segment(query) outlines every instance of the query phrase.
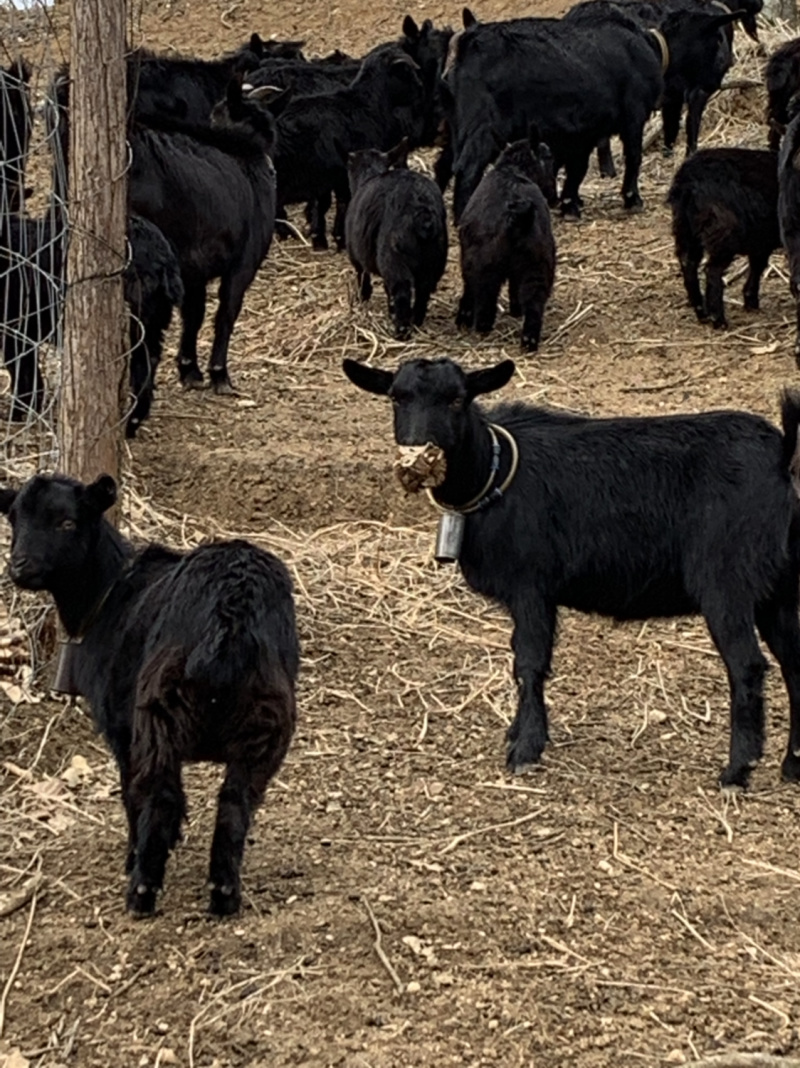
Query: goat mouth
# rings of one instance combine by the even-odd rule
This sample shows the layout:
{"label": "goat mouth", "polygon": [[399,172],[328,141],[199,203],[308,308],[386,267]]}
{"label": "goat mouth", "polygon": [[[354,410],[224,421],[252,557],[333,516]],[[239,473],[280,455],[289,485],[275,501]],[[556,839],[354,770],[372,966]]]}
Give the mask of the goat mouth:
{"label": "goat mouth", "polygon": [[36,572],[25,568],[16,568],[9,563],[8,569],[8,573],[14,584],[21,588],[36,591],[44,589],[45,585],[43,577]]}
{"label": "goat mouth", "polygon": [[396,476],[407,493],[416,493],[423,489],[436,488],[444,482],[446,474],[446,457],[441,447],[429,442],[423,445],[398,445],[397,457],[394,462],[394,469]]}

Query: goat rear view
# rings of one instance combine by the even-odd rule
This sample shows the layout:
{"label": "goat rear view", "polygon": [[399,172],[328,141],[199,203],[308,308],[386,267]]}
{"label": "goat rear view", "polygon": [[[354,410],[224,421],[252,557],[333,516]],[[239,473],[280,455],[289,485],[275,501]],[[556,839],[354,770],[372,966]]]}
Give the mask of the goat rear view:
{"label": "goat rear view", "polygon": [[756,627],[781,666],[790,701],[791,723],[783,777],[800,781],[800,625],[798,621],[798,577],[800,573],[800,506],[790,478],[800,422],[800,395],[784,397],[783,434],[760,417],[739,411],[656,417],[594,419],[516,403],[484,411],[473,400],[508,383],[515,366],[511,361],[468,374],[451,360],[418,360],[403,363],[395,374],[345,360],[344,371],[357,387],[392,398],[397,445],[438,447],[443,458],[431,483],[435,500],[444,510],[463,515],[463,541],[458,559],[468,585],[505,606],[513,619],[514,670],[519,689],[518,709],[508,732],[507,765],[514,772],[539,761],[549,735],[543,688],[550,669],[559,605],[627,620],[702,613],[727,669],[731,690],[730,758],[721,776],[722,784],[744,786],[763,750],[764,720],[762,689],[766,665],[756,637]]}
{"label": "goat rear view", "polygon": [[360,297],[366,301],[372,293],[371,274],[378,274],[383,279],[396,338],[404,339],[409,336],[412,324],[421,326],[426,316],[429,300],[444,272],[447,255],[447,226],[444,202],[438,186],[425,175],[406,169],[408,143],[405,139],[388,154],[373,148],[349,154],[348,170],[352,199],[345,223],[346,244],[350,260],[356,270]]}
{"label": "goat rear view", "polygon": [[486,172],[466,206],[459,225],[461,268],[464,286],[456,318],[457,324],[485,334],[492,330],[495,320],[500,289],[507,279],[509,289],[509,311],[512,316],[524,315],[521,346],[530,352],[538,349],[545,306],[552,290],[555,274],[556,251],[548,206],[557,202],[553,161],[549,148],[539,141],[538,132],[533,126],[528,138],[506,146],[492,169]]}
{"label": "goat rear view", "polygon": [[[778,223],[778,179],[777,154],[767,150],[725,148],[703,149],[685,162],[676,174],[668,194],[668,202],[672,209],[675,247],[688,297],[700,321],[710,319],[716,328],[727,327],[724,305],[724,275],[737,254],[749,258],[749,271],[743,288],[744,308],[751,311],[759,310],[760,281],[772,251],[781,245]],[[705,252],[707,257],[705,271],[707,280],[705,298],[701,293],[697,271]]]}
{"label": "goat rear view", "polygon": [[268,784],[285,757],[296,724],[295,687],[299,659],[291,581],[285,566],[273,555],[243,540],[206,544],[184,555],[154,544],[137,551],[102,516],[117,498],[114,480],[104,475],[89,486],[63,476],[36,476],[18,490],[0,490],[0,508],[13,526],[9,574],[21,588],[51,591],[69,639],[74,690],[89,700],[95,725],[105,737],[118,764],[129,833],[127,905],[135,915],[153,913],[169,853],[178,840],[186,809],[180,766],[187,761],[216,761],[228,766],[219,797],[209,870],[211,913],[224,916],[238,911],[241,901],[240,868],[248,827]]}

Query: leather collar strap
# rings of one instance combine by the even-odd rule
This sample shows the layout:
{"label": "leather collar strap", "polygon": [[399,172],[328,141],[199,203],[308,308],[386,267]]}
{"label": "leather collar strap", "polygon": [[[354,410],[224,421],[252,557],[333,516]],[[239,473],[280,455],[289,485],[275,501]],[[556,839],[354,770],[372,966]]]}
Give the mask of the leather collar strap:
{"label": "leather collar strap", "polygon": [[[429,499],[433,505],[443,512],[455,512],[463,515],[481,510],[502,497],[512,482],[517,472],[519,461],[519,451],[516,441],[509,431],[497,424],[487,424],[487,428],[492,440],[492,463],[488,480],[478,495],[463,505],[446,507],[440,504],[435,498],[431,489],[426,490]],[[500,444],[498,440],[498,433],[510,444],[512,458],[508,475],[500,486],[493,486],[499,468],[500,454]]]}

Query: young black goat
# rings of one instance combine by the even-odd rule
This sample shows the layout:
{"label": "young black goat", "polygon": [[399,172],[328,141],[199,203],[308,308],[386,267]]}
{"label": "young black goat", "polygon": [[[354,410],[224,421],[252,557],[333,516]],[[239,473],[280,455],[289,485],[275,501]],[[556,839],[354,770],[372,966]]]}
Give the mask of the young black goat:
{"label": "young black goat", "polygon": [[456,318],[457,324],[488,334],[496,318],[498,296],[505,280],[509,285],[509,311],[512,316],[523,315],[522,347],[530,351],[538,349],[544,310],[554,282],[556,252],[547,200],[557,203],[552,155],[546,145],[540,143],[537,130],[533,127],[528,138],[506,146],[492,169],[487,171],[467,204],[459,224],[462,275],[464,287]]}
{"label": "young black goat", "polygon": [[[715,148],[702,150],[682,164],[675,176],[667,198],[672,208],[675,246],[689,300],[701,322],[709,318],[716,328],[726,327],[723,275],[737,255],[747,255],[750,267],[744,286],[744,307],[749,310],[758,310],[760,281],[772,251],[781,245],[778,223],[778,179],[777,156],[773,151],[741,148]],[[700,289],[697,272],[705,251],[707,255],[705,300]]]}
{"label": "young black goat", "polygon": [[795,343],[795,360],[800,367],[800,92],[789,103],[786,114],[788,123],[785,129],[778,159],[778,215],[781,241],[786,249],[790,273],[791,292],[796,304],[797,333]]}
{"label": "young black goat", "polygon": [[51,591],[62,623],[71,639],[72,677],[76,691],[89,700],[95,725],[105,737],[117,761],[129,830],[127,907],[139,916],[153,913],[169,852],[178,840],[187,807],[181,781],[181,763],[208,759],[228,765],[220,795],[209,869],[211,912],[229,915],[240,909],[240,866],[251,817],[285,756],[296,724],[295,685],[299,657],[290,574],[274,555],[241,540],[206,545],[182,554],[154,544],[137,551],[102,516],[117,498],[114,480],[104,475],[88,486],[64,476],[36,476],[18,490],[0,490],[0,508],[13,526],[8,574],[22,588]]}
{"label": "young black goat", "polygon": [[[357,387],[393,399],[395,442],[405,446],[431,443],[442,450],[447,467],[433,495],[442,508],[465,514],[459,562],[468,585],[507,607],[514,623],[513,646],[520,704],[508,734],[507,767],[516,772],[539,760],[548,737],[543,685],[549,672],[559,605],[627,620],[701,612],[727,668],[731,689],[730,757],[720,782],[744,786],[763,750],[764,722],[762,684],[766,665],[755,634],[756,627],[781,666],[790,699],[791,729],[782,769],[785,779],[800,780],[800,624],[798,620],[798,578],[800,574],[800,509],[788,468],[797,447],[800,396],[784,396],[782,433],[756,415],[734,411],[646,418],[591,419],[513,403],[484,412],[473,399],[506,385],[515,368],[511,361],[467,374],[451,360],[415,360],[402,364],[395,374],[346,360],[343,370]],[[501,445],[498,470],[493,468],[493,442]]]}
{"label": "young black goat", "polygon": [[312,245],[317,249],[327,248],[325,215],[334,192],[337,202],[337,219],[333,231],[339,243],[344,241],[344,221],[350,196],[346,162],[348,153],[366,148],[389,149],[407,135],[417,144],[425,126],[425,93],[416,62],[399,46],[387,45],[375,50],[365,57],[357,75],[350,85],[336,90],[292,99],[279,117],[276,157],[278,209],[297,202],[314,202]]}
{"label": "young black goat", "polygon": [[128,237],[131,255],[123,276],[125,298],[130,310],[130,382],[134,405],[126,424],[126,437],[133,438],[142,422],[148,418],[152,404],[156,372],[162,353],[164,332],[170,325],[173,307],[182,305],[184,292],[178,261],[171,244],[155,225],[139,216],[133,215],[128,219]]}
{"label": "young black goat", "polygon": [[377,274],[383,279],[396,338],[404,339],[409,336],[412,324],[419,326],[423,323],[430,298],[444,272],[447,255],[447,226],[444,202],[438,186],[425,175],[405,168],[409,142],[405,140],[388,153],[369,149],[349,154],[348,171],[352,197],[345,224],[346,244],[350,259],[356,270],[361,300],[367,300],[372,293],[371,274]]}

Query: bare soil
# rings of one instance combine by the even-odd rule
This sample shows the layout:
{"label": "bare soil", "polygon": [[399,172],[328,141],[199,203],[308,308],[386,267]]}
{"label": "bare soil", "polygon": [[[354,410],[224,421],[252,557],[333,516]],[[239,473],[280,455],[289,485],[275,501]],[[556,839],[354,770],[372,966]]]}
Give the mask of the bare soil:
{"label": "bare soil", "polygon": [[[459,289],[457,243],[424,328],[408,346],[392,340],[381,290],[361,308],[347,257],[277,242],[247,297],[229,354],[237,398],[180,392],[169,343],[152,418],[130,448],[127,523],[132,533],[186,545],[227,532],[244,533],[280,553],[295,572],[303,651],[300,730],[254,826],[245,861],[245,906],[240,917],[220,924],[206,918],[205,877],[219,770],[187,769],[191,821],[171,863],[158,916],[138,923],[124,912],[123,817],[113,762],[83,711],[52,700],[0,707],[0,890],[15,892],[37,870],[43,878],[35,896],[0,921],[5,1046],[10,1065],[260,1067],[533,1066],[540,1068],[674,1065],[733,1049],[800,1055],[800,934],[792,906],[800,873],[795,852],[800,791],[778,780],[789,710],[777,668],[768,675],[768,749],[746,796],[722,795],[715,784],[727,747],[727,682],[702,622],[686,619],[630,626],[564,612],[549,690],[552,741],[540,771],[513,780],[503,772],[503,734],[513,712],[508,620],[430,559],[436,518],[423,501],[404,497],[391,476],[391,427],[388,406],[349,387],[340,370],[343,355],[361,356],[390,367],[407,355],[451,355],[476,368],[512,355],[519,371],[503,395],[595,414],[656,413],[740,406],[776,420],[780,389],[798,378],[792,352],[794,314],[782,257],[774,256],[758,315],[743,312],[739,279],[728,288],[729,331],[700,326],[685,303],[663,199],[678,160],[663,160],[657,144],[646,156],[642,185],[646,212],[626,218],[616,182],[587,181],[585,218],[576,226],[554,219],[560,261],[540,354],[518,357],[518,323],[502,313],[495,333],[480,342],[458,334],[452,322]],[[407,6],[391,0],[259,4],[252,0],[146,0],[133,22],[135,40],[210,57],[235,46],[253,32],[305,39],[310,52],[359,51],[397,34]],[[704,143],[765,143],[760,90],[723,92],[706,114]],[[481,17],[532,13],[523,4],[486,0]],[[461,10],[415,6],[413,16],[457,23]],[[756,70],[763,61],[740,40],[741,59]],[[558,0],[534,12],[557,13]]]}

